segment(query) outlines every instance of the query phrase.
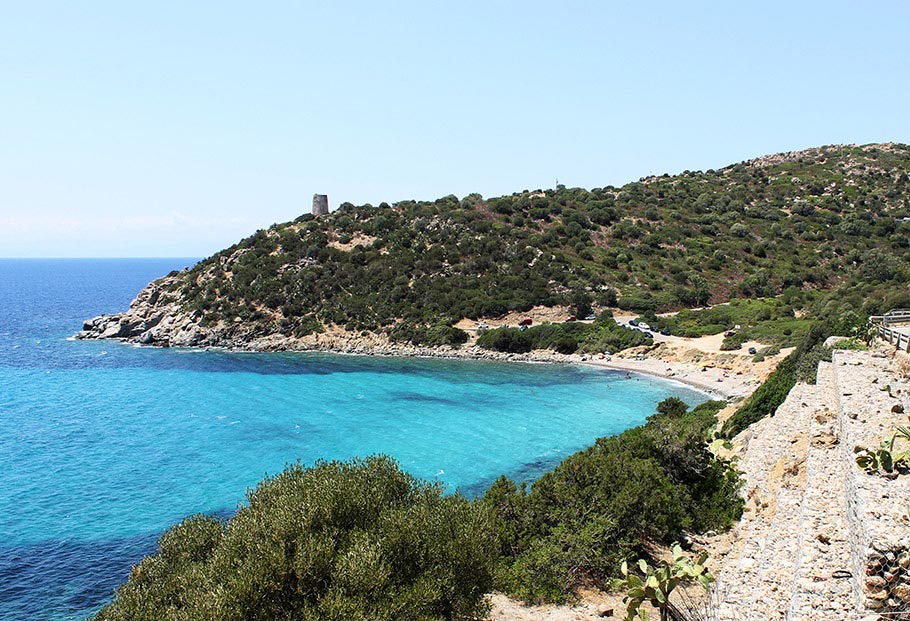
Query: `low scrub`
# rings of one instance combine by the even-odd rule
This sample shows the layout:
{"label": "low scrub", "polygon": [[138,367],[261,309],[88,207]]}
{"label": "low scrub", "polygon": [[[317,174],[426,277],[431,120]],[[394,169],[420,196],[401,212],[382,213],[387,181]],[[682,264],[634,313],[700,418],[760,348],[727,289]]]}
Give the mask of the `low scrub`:
{"label": "low scrub", "polygon": [[476,618],[485,614],[485,595],[495,586],[527,601],[563,601],[580,585],[593,583],[603,587],[625,559],[643,553],[645,542],[669,543],[683,531],[723,529],[741,516],[738,474],[708,450],[706,441],[724,401],[710,401],[690,410],[679,398],[663,400],[644,426],[596,442],[594,446],[569,457],[528,489],[502,477],[479,499],[470,501],[459,495],[443,495],[440,485],[422,482],[401,471],[393,460],[382,456],[346,462],[323,462],[309,468],[295,465],[259,484],[243,507],[228,521],[201,515],[191,516],[161,536],[157,551],[134,568],[129,579],[94,619],[101,621],[326,619],[340,621],[443,620]]}
{"label": "low scrub", "polygon": [[419,346],[440,346],[444,345],[457,346],[463,344],[468,341],[468,334],[459,328],[444,324],[437,324],[429,326],[415,324],[408,322],[401,322],[390,331],[389,337],[392,341]]}
{"label": "low scrub", "polygon": [[720,347],[721,351],[733,351],[741,349],[742,345],[748,340],[746,333],[742,332],[737,332],[724,338]]}
{"label": "low scrub", "polygon": [[869,349],[869,345],[857,338],[853,337],[839,340],[835,343],[832,349],[842,350],[865,351]]}
{"label": "low scrub", "polygon": [[785,347],[797,344],[811,325],[811,320],[795,317],[793,296],[772,297],[748,299],[740,298],[710,308],[695,310],[684,309],[675,315],[657,317],[654,313],[644,313],[641,318],[658,330],[667,330],[673,335],[685,337],[698,337],[717,334],[736,329],[736,333],[725,338],[721,350],[738,350],[748,339]]}

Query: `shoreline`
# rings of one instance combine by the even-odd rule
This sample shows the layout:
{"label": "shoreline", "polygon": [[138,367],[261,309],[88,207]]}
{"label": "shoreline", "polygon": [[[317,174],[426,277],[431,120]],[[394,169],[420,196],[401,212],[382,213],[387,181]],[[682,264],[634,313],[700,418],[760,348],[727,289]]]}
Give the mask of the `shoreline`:
{"label": "shoreline", "polygon": [[579,363],[595,367],[637,373],[660,378],[667,381],[680,383],[695,388],[712,396],[733,402],[747,398],[763,381],[753,376],[729,374],[725,370],[714,367],[700,368],[678,362],[670,362],[655,358],[645,358],[639,360],[626,358],[606,360],[594,359]]}
{"label": "shoreline", "polygon": [[[630,373],[682,385],[706,394],[710,397],[732,400],[744,397],[721,383],[714,385],[691,378],[688,374],[691,370],[680,368],[686,365],[649,358],[640,361],[628,359],[621,360],[592,358],[585,354],[574,354],[564,355],[546,350],[538,350],[529,354],[511,354],[512,358],[506,358],[447,355],[358,353],[330,350],[312,350],[296,351],[288,350],[287,353],[323,353],[327,354],[374,357],[428,359],[532,364],[556,364],[584,366],[604,370]],[[656,363],[672,368],[665,370],[643,368],[642,363]]]}
{"label": "shoreline", "polygon": [[[379,348],[359,346],[355,350],[328,348],[281,351],[303,353],[307,352],[374,357],[439,359],[536,364],[564,364],[579,365],[621,372],[630,372],[686,385],[710,396],[732,401],[746,397],[762,382],[758,379],[750,376],[729,375],[722,369],[711,367],[697,367],[683,363],[645,357],[639,360],[615,355],[602,358],[589,354],[561,354],[548,350],[536,350],[526,353],[504,353],[471,346],[465,349],[459,349],[448,346],[435,347],[388,345]],[[228,351],[257,352],[263,351],[239,348]]]}
{"label": "shoreline", "polygon": [[581,354],[562,354],[548,350],[536,350],[526,353],[507,353],[482,349],[476,346],[457,348],[449,346],[432,347],[391,344],[374,345],[360,344],[341,347],[320,347],[307,344],[303,347],[293,347],[293,343],[251,343],[249,347],[227,346],[182,346],[163,347],[159,345],[139,343],[131,339],[115,338],[119,343],[136,347],[193,351],[222,351],[234,353],[319,353],[350,356],[506,362],[533,364],[569,364],[639,374],[685,385],[704,393],[712,398],[734,401],[746,398],[762,381],[752,375],[732,374],[713,366],[697,366],[645,356],[639,358],[627,358],[616,355],[601,358],[597,355]]}

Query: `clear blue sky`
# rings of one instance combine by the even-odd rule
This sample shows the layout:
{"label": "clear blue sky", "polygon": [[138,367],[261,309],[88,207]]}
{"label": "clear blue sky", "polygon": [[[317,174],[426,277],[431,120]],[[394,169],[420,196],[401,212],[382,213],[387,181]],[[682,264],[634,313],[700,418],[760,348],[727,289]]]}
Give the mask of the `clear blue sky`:
{"label": "clear blue sky", "polygon": [[562,184],[586,187],[617,185],[648,175],[717,167],[759,155],[833,143],[910,142],[910,2],[639,2],[475,2],[36,2],[6,3],[0,23],[0,256],[205,256],[263,227],[308,212],[313,192],[328,193],[331,206],[477,193],[492,196]]}

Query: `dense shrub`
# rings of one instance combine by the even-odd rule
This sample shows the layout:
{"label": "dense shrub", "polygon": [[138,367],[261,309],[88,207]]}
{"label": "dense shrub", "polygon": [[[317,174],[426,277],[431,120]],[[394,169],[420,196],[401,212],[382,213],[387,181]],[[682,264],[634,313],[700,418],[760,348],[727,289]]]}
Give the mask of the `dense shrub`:
{"label": "dense shrub", "polygon": [[728,303],[705,309],[694,310],[686,309],[672,316],[658,317],[652,314],[643,314],[642,318],[657,329],[666,329],[676,336],[695,337],[716,334],[739,327],[733,336],[725,338],[722,350],[737,350],[747,340],[757,340],[764,343],[786,346],[796,345],[812,323],[810,319],[794,317],[794,304],[808,304],[819,295],[806,291],[798,301],[793,294],[770,298],[734,299]]}
{"label": "dense shrub", "polygon": [[465,343],[468,339],[468,334],[462,330],[449,325],[439,324],[428,326],[418,325],[408,322],[401,322],[389,332],[389,338],[394,341],[415,345],[434,346],[448,345],[455,346]]}
{"label": "dense shrub", "polygon": [[477,345],[484,348],[501,352],[516,353],[525,353],[531,351],[533,348],[532,340],[527,331],[522,331],[516,328],[498,328],[487,331],[478,338]]}
{"label": "dense shrub", "polygon": [[741,514],[742,504],[737,492],[739,483],[736,473],[710,453],[705,445],[708,432],[716,423],[716,413],[725,402],[709,402],[689,412],[677,398],[664,401],[645,425],[611,438],[599,438],[593,447],[572,455],[526,490],[503,477],[492,486],[481,501],[495,510],[502,539],[501,557],[497,577],[498,587],[526,601],[561,601],[570,595],[575,587],[585,584],[600,584],[617,571],[621,560],[642,552],[644,542],[669,542],[684,530],[722,529],[730,526]]}
{"label": "dense shrub", "polygon": [[614,353],[632,347],[653,344],[653,338],[634,330],[630,330],[616,324],[610,312],[605,311],[600,314],[585,334],[580,338],[579,347],[580,351],[586,353],[610,352]]}
{"label": "dense shrub", "polygon": [[856,338],[848,338],[837,341],[832,349],[843,350],[865,351],[869,349],[869,345]]}
{"label": "dense shrub", "polygon": [[321,619],[343,621],[451,620],[456,617],[477,617],[484,611],[483,596],[490,588],[498,540],[487,508],[457,495],[443,495],[439,486],[421,482],[402,472],[389,458],[375,457],[362,461],[321,463],[309,469],[298,465],[262,482],[249,496],[249,503],[225,524],[214,518],[195,515],[161,536],[157,553],[141,561],[111,603],[97,614],[98,621],[225,620]]}
{"label": "dense shrub", "polygon": [[604,312],[591,324],[577,322],[549,323],[530,327],[524,331],[514,328],[498,328],[486,331],[477,341],[478,346],[500,352],[523,353],[536,349],[549,349],[566,355],[577,352],[592,353],[608,351],[614,352],[640,345],[653,344],[653,339],[637,331],[628,329],[616,324],[609,312]]}
{"label": "dense shrub", "polygon": [[785,400],[787,395],[796,383],[796,356],[795,351],[782,360],[776,369],[765,381],[724,424],[721,432],[724,437],[731,438],[755,422],[774,413],[779,405]]}
{"label": "dense shrub", "polygon": [[748,338],[745,332],[735,332],[734,334],[725,337],[720,347],[721,351],[726,351],[739,350],[748,339]]}

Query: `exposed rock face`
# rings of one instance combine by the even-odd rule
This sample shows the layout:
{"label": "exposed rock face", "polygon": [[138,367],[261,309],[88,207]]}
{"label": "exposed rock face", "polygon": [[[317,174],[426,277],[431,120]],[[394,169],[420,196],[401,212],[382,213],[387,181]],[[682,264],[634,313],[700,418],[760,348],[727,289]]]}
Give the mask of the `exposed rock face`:
{"label": "exposed rock face", "polygon": [[87,320],[76,337],[82,339],[117,339],[138,344],[165,347],[216,347],[252,351],[318,351],[385,356],[411,356],[497,360],[517,360],[559,362],[578,362],[587,360],[589,356],[565,355],[549,351],[524,354],[501,353],[470,346],[455,348],[448,346],[428,347],[393,343],[383,334],[350,332],[334,326],[323,332],[297,337],[271,331],[265,322],[223,321],[204,323],[202,313],[184,309],[178,295],[170,290],[177,280],[173,275],[152,282],[136,296],[127,312],[100,316]]}
{"label": "exposed rock face", "polygon": [[81,332],[77,334],[77,338],[86,339],[98,339],[115,338],[148,345],[168,346],[196,346],[220,339],[220,335],[200,326],[201,314],[183,312],[176,296],[168,291],[169,286],[175,281],[175,277],[170,276],[155,281],[142,290],[132,302],[128,312],[99,316],[86,321]]}

